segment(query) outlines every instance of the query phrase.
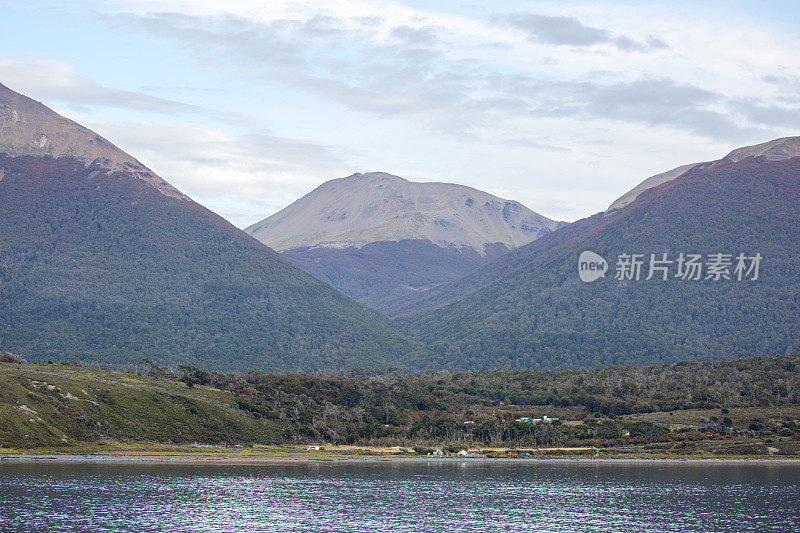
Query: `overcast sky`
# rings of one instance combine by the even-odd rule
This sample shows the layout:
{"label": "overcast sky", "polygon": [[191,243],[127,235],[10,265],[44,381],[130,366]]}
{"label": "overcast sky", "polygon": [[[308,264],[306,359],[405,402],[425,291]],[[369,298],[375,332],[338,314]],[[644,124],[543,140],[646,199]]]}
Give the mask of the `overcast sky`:
{"label": "overcast sky", "polygon": [[267,217],[328,179],[366,171],[385,171],[414,180],[457,182],[517,201],[550,218],[573,220],[595,213],[646,177],[686,163],[719,158],[735,147],[800,133],[800,8],[796,1],[545,2],[304,0],[86,1],[0,1],[0,82],[95,130],[137,158],[187,194],[242,227]]}

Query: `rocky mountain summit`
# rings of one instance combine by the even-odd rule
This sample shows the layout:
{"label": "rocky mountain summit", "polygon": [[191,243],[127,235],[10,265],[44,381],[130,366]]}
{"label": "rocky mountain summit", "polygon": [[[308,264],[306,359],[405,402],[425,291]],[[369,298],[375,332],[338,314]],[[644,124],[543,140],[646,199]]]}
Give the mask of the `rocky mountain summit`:
{"label": "rocky mountain summit", "polygon": [[328,181],[279,212],[244,230],[281,253],[296,265],[355,299],[384,312],[394,299],[454,280],[510,250],[529,243],[563,225],[532,211],[518,202],[502,199],[474,188],[450,183],[414,182],[384,172],[372,172]]}
{"label": "rocky mountain summit", "polygon": [[800,156],[800,137],[785,137],[759,144],[735,149],[723,158],[714,161],[684,165],[663,173],[651,176],[623,195],[610,205],[606,212],[612,212],[620,209],[630,203],[644,191],[683,176],[696,167],[700,169],[709,168],[724,162],[737,162],[750,157],[758,157],[762,156],[771,161],[778,161]]}
{"label": "rocky mountain summit", "polygon": [[559,223],[536,213],[517,202],[502,199],[474,188],[450,183],[414,182],[383,172],[355,173],[347,177],[328,181],[279,212],[249,227],[246,231],[274,249],[281,251],[306,247],[359,248],[373,242],[423,239],[442,247],[469,248],[484,256],[488,245],[499,243],[510,249],[526,244],[558,227]]}
{"label": "rocky mountain summit", "polygon": [[123,171],[146,182],[166,196],[188,200],[188,198],[137,160],[121,150],[103,137],[73,121],[58,114],[41,103],[16,92],[0,83],[0,153],[13,157],[22,156],[50,156],[54,158],[67,157],[78,159],[87,165],[93,163],[113,171]]}

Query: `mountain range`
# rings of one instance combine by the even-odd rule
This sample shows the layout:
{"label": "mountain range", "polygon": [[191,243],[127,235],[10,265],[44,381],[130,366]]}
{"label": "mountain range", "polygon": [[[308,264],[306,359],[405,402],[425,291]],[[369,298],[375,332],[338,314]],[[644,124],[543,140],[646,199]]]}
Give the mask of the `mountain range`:
{"label": "mountain range", "polygon": [[455,280],[512,249],[530,242],[564,225],[536,213],[517,202],[504,200],[473,188],[449,183],[413,182],[387,173],[373,172],[328,181],[279,212],[249,227],[245,231],[281,253],[297,266],[335,287],[356,300],[382,311],[388,311],[395,299]]}
{"label": "mountain range", "polygon": [[98,135],[26,97],[0,85],[0,346],[31,359],[74,359],[97,364],[131,366],[146,358],[170,365],[187,364],[220,370],[296,370],[339,371],[356,366],[386,366],[386,360],[402,361],[412,344],[381,316],[298,269],[280,255],[184,195],[132,157]]}
{"label": "mountain range", "polygon": [[[516,203],[460,185],[412,182],[386,173],[357,174],[325,183],[284,210],[242,231],[198,204],[110,142],[39,103],[0,86],[0,347],[30,359],[71,359],[115,367],[132,367],[144,358],[172,366],[182,364],[223,371],[293,371],[337,374],[354,368],[401,369],[575,368],[800,353],[800,268],[800,137],[789,137],[735,150],[719,160],[688,165],[648,178],[602,212],[570,224],[552,221]],[[584,252],[591,252],[594,282],[582,281],[578,274]],[[682,271],[689,256],[698,260],[703,273],[696,280]],[[625,270],[626,261],[641,260],[642,277]],[[735,270],[739,255],[751,261],[746,272]]]}
{"label": "mountain range", "polygon": [[[428,346],[428,361],[433,367],[444,364],[470,368],[558,368],[741,357],[749,355],[779,355],[800,352],[800,270],[795,265],[800,252],[800,156],[800,138],[795,137],[737,151],[714,163],[696,165],[655,186],[644,187],[627,203],[576,222],[509,253],[460,280],[409,299],[395,311],[407,332]],[[644,263],[652,257],[672,261],[665,281],[661,269],[653,279],[645,280],[649,264],[642,265],[642,279],[617,278],[620,256],[638,254]],[[609,270],[604,278],[585,284],[578,276],[579,256],[589,250],[606,259]],[[737,280],[735,267],[737,255],[762,256],[758,278]],[[704,270],[698,280],[678,276],[680,255],[699,254]],[[727,278],[707,278],[715,254],[725,254]],[[783,155],[763,151],[769,146],[780,146]]]}

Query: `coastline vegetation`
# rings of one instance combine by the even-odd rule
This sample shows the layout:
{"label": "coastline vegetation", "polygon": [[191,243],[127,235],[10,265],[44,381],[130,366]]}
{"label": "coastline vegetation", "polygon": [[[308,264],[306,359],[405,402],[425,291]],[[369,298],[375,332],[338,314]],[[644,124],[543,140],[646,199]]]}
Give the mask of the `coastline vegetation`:
{"label": "coastline vegetation", "polygon": [[221,374],[183,366],[171,370],[144,361],[135,373],[83,367],[78,364],[27,364],[20,362],[0,362],[0,452],[123,455],[300,456],[315,457],[361,455],[394,456],[425,455],[437,450],[450,455],[462,450],[489,458],[529,453],[533,457],[709,458],[716,457],[749,457],[800,458],[800,356],[694,363],[676,363],[651,367],[620,367],[575,371],[547,371],[439,372],[424,374],[376,374],[358,371],[347,377],[261,374]]}

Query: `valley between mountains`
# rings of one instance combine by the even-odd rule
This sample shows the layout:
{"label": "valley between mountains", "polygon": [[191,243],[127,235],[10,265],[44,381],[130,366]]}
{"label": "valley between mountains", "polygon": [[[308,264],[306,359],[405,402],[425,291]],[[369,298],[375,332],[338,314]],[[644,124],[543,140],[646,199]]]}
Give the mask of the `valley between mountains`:
{"label": "valley between mountains", "polygon": [[[800,137],[790,137],[736,149],[716,161],[688,164],[647,179],[603,211],[571,223],[551,219],[517,202],[453,183],[415,182],[382,171],[332,178],[282,210],[242,230],[197,203],[108,140],[40,104],[0,84],[0,347],[30,361],[73,360],[97,366],[132,369],[144,359],[165,366],[188,365],[220,372],[292,372],[345,374],[355,369],[404,370],[579,369],[621,364],[634,365],[788,355],[800,352],[800,268]],[[667,259],[673,270],[662,278],[616,276],[616,259],[626,255]],[[707,263],[718,254],[731,258],[724,276],[687,279],[676,272],[678,258],[693,254]],[[610,262],[605,277],[589,284],[578,279],[578,256],[588,249]],[[759,275],[736,279],[734,257],[760,257]]]}

